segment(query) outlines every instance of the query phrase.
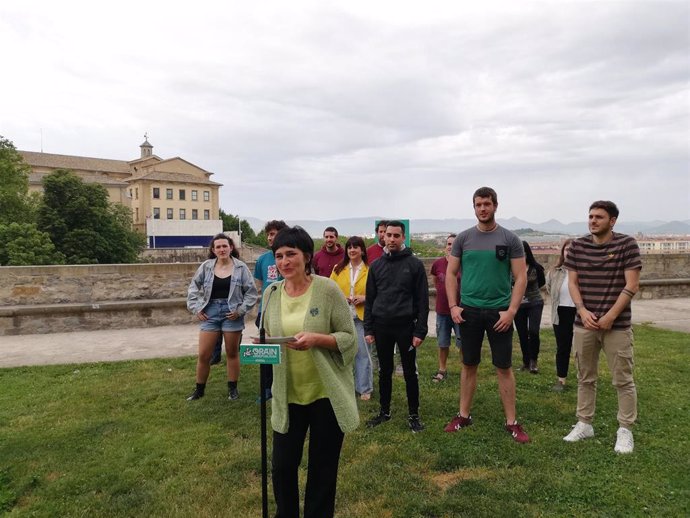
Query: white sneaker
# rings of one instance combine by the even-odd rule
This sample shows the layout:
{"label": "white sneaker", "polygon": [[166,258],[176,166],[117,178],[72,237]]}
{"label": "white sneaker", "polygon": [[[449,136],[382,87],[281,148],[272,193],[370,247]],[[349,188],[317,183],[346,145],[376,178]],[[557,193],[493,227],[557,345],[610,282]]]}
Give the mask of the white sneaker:
{"label": "white sneaker", "polygon": [[615,452],[623,454],[632,453],[634,448],[634,441],[632,432],[628,429],[620,427],[617,432],[617,440],[614,449]]}
{"label": "white sneaker", "polygon": [[594,431],[592,425],[579,421],[573,427],[571,431],[568,435],[563,438],[564,441],[569,442],[575,442],[579,441],[583,439],[590,438],[594,436]]}

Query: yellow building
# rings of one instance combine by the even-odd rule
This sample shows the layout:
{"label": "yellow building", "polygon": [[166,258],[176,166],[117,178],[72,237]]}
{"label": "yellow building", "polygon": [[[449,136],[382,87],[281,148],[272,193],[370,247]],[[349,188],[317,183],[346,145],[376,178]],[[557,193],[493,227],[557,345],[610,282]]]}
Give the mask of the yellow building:
{"label": "yellow building", "polygon": [[[153,146],[146,140],[140,146],[140,157],[134,160],[127,161],[24,151],[18,151],[32,170],[29,180],[31,191],[42,191],[44,176],[60,169],[69,169],[86,182],[102,184],[107,190],[111,202],[120,203],[132,209],[133,228],[149,235],[150,246],[182,246],[206,244],[208,237],[223,229],[219,217],[219,188],[223,185],[210,180],[211,173],[179,157],[163,159],[153,154]],[[152,226],[150,220],[163,220]],[[158,239],[150,240],[154,232]]]}

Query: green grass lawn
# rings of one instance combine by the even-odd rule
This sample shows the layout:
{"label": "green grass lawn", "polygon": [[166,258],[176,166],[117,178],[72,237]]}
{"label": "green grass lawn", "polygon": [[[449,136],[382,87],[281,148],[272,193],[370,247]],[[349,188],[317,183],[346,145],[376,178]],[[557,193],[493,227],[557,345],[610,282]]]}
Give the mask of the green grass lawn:
{"label": "green grass lawn", "polygon": [[[603,357],[594,439],[570,445],[561,440],[575,422],[575,374],[571,366],[569,390],[561,394],[549,391],[555,379],[553,333],[544,331],[539,375],[517,372],[518,414],[533,442],[520,446],[502,429],[503,416],[486,345],[473,411],[474,425],[469,429],[449,435],[442,428],[457,410],[459,363],[453,362],[448,380],[438,386],[429,380],[436,367],[436,343],[428,339],[419,355],[421,411],[427,430],[414,436],[407,428],[404,383],[398,376],[394,382],[393,420],[375,429],[360,428],[346,437],[341,462],[336,515],[343,518],[391,517],[528,516],[690,516],[689,394],[686,376],[690,375],[690,335],[641,326],[636,328],[636,380],[639,398],[639,424],[635,429],[636,453],[624,457],[613,453],[616,431],[616,398]],[[213,367],[205,398],[191,404],[184,399],[193,387],[194,358],[6,369],[0,370],[0,515],[48,517],[255,517],[261,514],[259,418],[257,367],[243,367],[239,402],[228,402],[223,367]],[[359,404],[363,422],[378,409],[376,398]]]}

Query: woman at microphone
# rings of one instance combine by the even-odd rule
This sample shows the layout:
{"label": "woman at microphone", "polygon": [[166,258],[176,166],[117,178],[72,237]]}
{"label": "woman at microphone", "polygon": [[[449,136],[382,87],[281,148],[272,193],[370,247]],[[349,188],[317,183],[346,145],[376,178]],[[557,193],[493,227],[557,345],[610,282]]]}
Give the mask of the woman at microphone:
{"label": "woman at microphone", "polygon": [[308,518],[326,518],[334,515],[338,465],[344,434],[355,429],[359,423],[353,379],[353,364],[357,349],[353,319],[344,296],[336,284],[329,279],[312,274],[313,240],[301,227],[288,227],[277,234],[272,246],[278,270],[284,280],[275,283],[276,289],[270,292],[263,308],[266,334],[273,337],[289,337],[281,346],[282,363],[274,366],[272,410],[271,424],[273,429],[272,478],[278,518],[290,518],[299,516],[298,468],[300,464],[307,431],[310,435],[308,458],[308,469],[303,517]]}

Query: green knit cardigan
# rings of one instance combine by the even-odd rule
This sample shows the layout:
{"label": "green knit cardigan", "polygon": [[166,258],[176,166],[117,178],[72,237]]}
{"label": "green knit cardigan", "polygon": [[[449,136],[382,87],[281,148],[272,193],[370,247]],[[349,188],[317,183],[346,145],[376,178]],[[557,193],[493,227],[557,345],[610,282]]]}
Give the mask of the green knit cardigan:
{"label": "green knit cardigan", "polygon": [[[337,350],[333,350],[317,347],[311,349],[317,370],[322,381],[340,427],[343,432],[353,431],[359,425],[359,416],[355,396],[353,367],[357,349],[357,340],[352,315],[340,288],[329,278],[312,275],[312,294],[303,327],[303,331],[329,334],[336,338]],[[289,426],[287,394],[287,366],[283,363],[273,366],[274,375],[272,389],[272,413],[271,422],[273,430],[279,433],[287,433]],[[264,293],[269,305],[263,307],[265,329],[268,336],[284,336],[281,319],[281,300],[284,280],[272,284],[278,288],[271,293],[270,288]],[[286,346],[281,344],[281,356],[283,362],[287,361]]]}

